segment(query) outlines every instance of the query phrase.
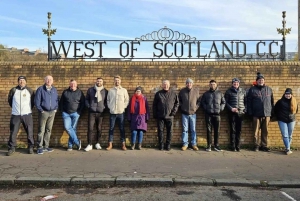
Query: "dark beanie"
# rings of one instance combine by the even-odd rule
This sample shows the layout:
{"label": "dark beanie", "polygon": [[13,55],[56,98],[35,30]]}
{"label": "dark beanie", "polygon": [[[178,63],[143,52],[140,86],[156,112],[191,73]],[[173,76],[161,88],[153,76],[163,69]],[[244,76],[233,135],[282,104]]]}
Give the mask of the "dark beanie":
{"label": "dark beanie", "polygon": [[20,79],[24,79],[27,83],[26,77],[24,76],[19,76],[18,78],[18,82]]}
{"label": "dark beanie", "polygon": [[240,83],[240,80],[237,78],[233,78],[232,81],[232,83],[236,82]]}
{"label": "dark beanie", "polygon": [[259,79],[265,79],[263,75],[259,72],[257,72],[257,76],[256,81]]}
{"label": "dark beanie", "polygon": [[292,89],[291,88],[287,88],[285,91],[285,94],[292,94]]}
{"label": "dark beanie", "polygon": [[138,86],[139,87],[136,87],[135,91],[139,90],[142,91],[142,87]]}

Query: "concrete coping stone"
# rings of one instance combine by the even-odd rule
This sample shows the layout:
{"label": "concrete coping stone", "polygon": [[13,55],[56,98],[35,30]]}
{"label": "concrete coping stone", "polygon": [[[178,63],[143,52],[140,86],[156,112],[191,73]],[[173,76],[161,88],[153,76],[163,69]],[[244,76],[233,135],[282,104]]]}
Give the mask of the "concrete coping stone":
{"label": "concrete coping stone", "polygon": [[16,179],[15,180],[15,184],[30,184],[43,185],[52,184],[62,185],[62,184],[66,185],[70,184],[70,179],[72,178],[63,178],[45,177],[20,177]]}
{"label": "concrete coping stone", "polygon": [[268,184],[269,187],[275,187],[290,188],[299,188],[300,186],[300,180],[292,180],[288,181],[284,180],[286,181],[269,181]]}
{"label": "concrete coping stone", "polygon": [[218,179],[214,180],[216,186],[233,186],[250,187],[256,187],[261,186],[261,181],[259,180],[254,180],[240,179],[236,179],[232,178],[234,179]]}
{"label": "concrete coping stone", "polygon": [[152,185],[157,186],[172,186],[173,184],[173,179],[171,178],[132,178],[122,177],[118,177],[116,180],[116,185],[120,185],[143,186],[148,186]]}
{"label": "concrete coping stone", "polygon": [[117,178],[102,178],[96,177],[98,178],[91,177],[93,178],[72,178],[71,181],[71,185],[88,185],[111,186],[115,185],[116,179]]}
{"label": "concrete coping stone", "polygon": [[206,178],[192,179],[179,179],[175,178],[174,180],[174,184],[177,185],[197,185],[210,186],[214,186],[214,181],[215,180]]}

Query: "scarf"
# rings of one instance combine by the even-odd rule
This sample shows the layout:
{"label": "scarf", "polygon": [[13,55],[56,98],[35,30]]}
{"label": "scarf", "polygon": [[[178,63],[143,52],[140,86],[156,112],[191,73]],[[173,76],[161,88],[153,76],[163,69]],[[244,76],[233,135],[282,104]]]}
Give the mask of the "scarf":
{"label": "scarf", "polygon": [[102,86],[101,87],[97,87],[97,85],[95,85],[95,91],[96,89],[95,97],[97,98],[97,102],[100,102],[102,99],[101,90],[105,88]]}
{"label": "scarf", "polygon": [[142,94],[140,95],[138,95],[134,94],[131,99],[131,108],[130,113],[134,114],[135,112],[135,111],[134,107],[136,102],[139,102],[139,114],[146,114],[145,101]]}

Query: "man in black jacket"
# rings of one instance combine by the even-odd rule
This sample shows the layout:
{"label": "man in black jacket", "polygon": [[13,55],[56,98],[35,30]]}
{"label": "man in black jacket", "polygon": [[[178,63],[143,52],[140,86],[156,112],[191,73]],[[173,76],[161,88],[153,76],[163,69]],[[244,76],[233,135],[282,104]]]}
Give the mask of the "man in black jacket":
{"label": "man in black jacket", "polygon": [[155,95],[153,102],[153,117],[158,120],[157,121],[158,133],[159,149],[162,150],[164,149],[163,142],[163,137],[164,125],[166,125],[167,132],[165,148],[168,152],[170,149],[170,147],[173,129],[173,119],[177,111],[179,106],[179,102],[177,94],[172,90],[170,90],[170,83],[167,79],[162,82],[162,90],[158,91]]}
{"label": "man in black jacket", "polygon": [[75,80],[71,79],[69,84],[69,88],[63,91],[59,104],[59,108],[62,113],[62,117],[63,119],[65,129],[69,135],[68,146],[67,152],[68,151],[72,151],[73,149],[73,145],[76,144],[79,151],[81,148],[81,141],[78,139],[76,130],[78,121],[85,104],[85,98],[83,92],[77,87],[77,83]]}
{"label": "man in black jacket", "polygon": [[241,132],[243,117],[246,112],[246,92],[240,87],[239,86],[240,80],[237,78],[233,78],[232,81],[232,87],[231,87],[226,91],[225,96],[226,106],[228,110],[228,115],[230,130],[230,143],[231,147],[230,147],[232,151],[240,151],[240,140]]}
{"label": "man in black jacket", "polygon": [[191,145],[193,149],[193,150],[197,151],[198,149],[197,145],[196,128],[196,112],[200,106],[200,98],[199,91],[197,88],[193,87],[193,80],[189,78],[186,81],[186,87],[180,90],[179,95],[179,102],[180,108],[182,115],[182,150],[185,151],[188,147],[188,141],[189,129],[191,132]]}
{"label": "man in black jacket", "polygon": [[102,149],[101,148],[100,142],[102,127],[103,113],[107,105],[106,101],[108,91],[104,88],[103,83],[103,79],[101,78],[97,78],[96,81],[95,85],[87,90],[87,92],[85,102],[86,107],[89,109],[88,120],[88,135],[87,133],[88,140],[88,144],[86,148],[83,150],[88,151],[89,151],[93,149],[92,140],[93,142],[92,137],[94,125],[96,122],[96,131],[97,131],[95,148],[98,150]]}
{"label": "man in black jacket", "polygon": [[[253,117],[254,142],[255,146],[254,151],[271,151],[267,146],[268,126],[270,119],[274,106],[274,102],[273,93],[271,88],[265,85],[265,79],[263,75],[258,72],[256,80],[257,84],[249,89],[247,96],[247,111],[249,115]],[[261,143],[259,137],[259,132],[261,129]]]}
{"label": "man in black jacket", "polygon": [[212,138],[212,126],[214,130],[214,150],[220,152],[218,151],[222,151],[219,146],[219,134],[220,120],[221,120],[220,116],[220,112],[224,110],[225,104],[226,103],[222,92],[217,89],[217,84],[215,80],[210,80],[209,85],[210,89],[204,93],[201,99],[201,107],[204,109],[205,113],[205,118],[207,130],[207,146],[206,151],[210,152],[211,150]]}

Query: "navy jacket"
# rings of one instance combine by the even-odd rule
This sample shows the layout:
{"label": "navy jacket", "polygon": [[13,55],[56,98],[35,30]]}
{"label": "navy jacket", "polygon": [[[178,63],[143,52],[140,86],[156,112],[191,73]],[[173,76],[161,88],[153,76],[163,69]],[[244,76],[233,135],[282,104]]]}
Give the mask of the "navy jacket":
{"label": "navy jacket", "polygon": [[48,111],[58,110],[58,102],[59,100],[57,90],[54,86],[49,90],[47,90],[45,85],[44,85],[42,86],[41,86],[37,89],[34,101],[34,103],[39,112]]}

